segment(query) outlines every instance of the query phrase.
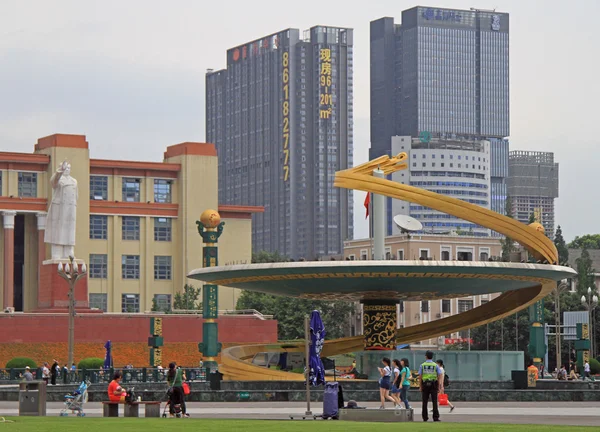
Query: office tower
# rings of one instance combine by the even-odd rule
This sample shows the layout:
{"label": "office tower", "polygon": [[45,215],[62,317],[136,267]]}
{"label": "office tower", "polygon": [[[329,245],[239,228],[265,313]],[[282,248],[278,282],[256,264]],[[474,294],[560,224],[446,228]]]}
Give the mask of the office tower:
{"label": "office tower", "polygon": [[554,207],[554,199],[558,197],[559,164],[554,162],[554,154],[550,152],[518,151],[510,151],[509,159],[508,193],[511,199],[512,205],[513,217],[523,223],[528,223],[532,213],[536,220],[544,226],[546,234],[553,239],[555,222]]}
{"label": "office tower", "polygon": [[[392,174],[392,181],[428,190],[490,209],[490,142],[485,140],[472,140],[453,138],[433,138],[428,141],[418,138],[392,136],[392,152],[396,154],[402,152],[408,153],[408,169]],[[449,234],[479,236],[490,236],[490,230],[451,215],[405,201],[392,200],[392,215],[404,214],[413,217],[423,224],[423,233],[434,234]],[[401,230],[394,224],[392,235],[400,234]]]}
{"label": "office tower", "polygon": [[[465,139],[469,141],[488,140],[491,146],[491,166],[486,176],[490,177],[492,194],[491,209],[504,213],[505,189],[508,160],[508,143],[505,139],[509,134],[509,18],[507,13],[477,10],[454,10],[419,6],[402,12],[402,24],[395,24],[393,18],[386,17],[371,22],[370,48],[371,58],[371,158],[391,153],[391,136],[401,136],[448,139]],[[390,206],[388,204],[388,233],[392,228]]]}
{"label": "office tower", "polygon": [[265,206],[265,213],[253,215],[253,251],[275,251],[295,259],[303,257],[308,259],[341,254],[343,241],[353,237],[352,192],[332,187],[335,172],[352,166],[353,116],[353,33],[352,29],[317,26],[305,31],[302,38],[298,29],[288,29],[227,50],[227,68],[219,71],[209,70],[206,76],[206,140],[216,144],[219,158],[219,202]]}

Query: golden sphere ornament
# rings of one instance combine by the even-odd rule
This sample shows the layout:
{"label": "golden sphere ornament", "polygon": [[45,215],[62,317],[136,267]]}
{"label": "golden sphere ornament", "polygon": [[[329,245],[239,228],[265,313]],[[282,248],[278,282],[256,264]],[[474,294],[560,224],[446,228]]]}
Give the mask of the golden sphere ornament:
{"label": "golden sphere ornament", "polygon": [[200,217],[200,220],[205,227],[208,228],[216,228],[220,223],[220,216],[218,212],[214,210],[210,209],[208,209],[203,212]]}
{"label": "golden sphere ornament", "polygon": [[532,222],[534,223],[529,224],[529,226],[542,233],[545,233],[545,229],[543,225],[537,222]]}

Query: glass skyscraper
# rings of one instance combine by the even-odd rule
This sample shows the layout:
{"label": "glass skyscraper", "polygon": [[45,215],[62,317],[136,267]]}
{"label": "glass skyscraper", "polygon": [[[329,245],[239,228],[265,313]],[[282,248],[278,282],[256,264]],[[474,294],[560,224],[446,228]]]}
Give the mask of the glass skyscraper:
{"label": "glass skyscraper", "polygon": [[[506,179],[508,172],[508,142],[505,138],[509,135],[509,17],[506,13],[476,10],[454,10],[419,6],[402,12],[402,24],[395,24],[393,18],[386,17],[371,22],[370,48],[371,58],[371,158],[391,153],[391,136],[418,137],[425,141],[435,138],[443,139],[486,140],[490,142],[491,209],[503,213],[506,196]],[[388,205],[388,231],[391,232],[391,205]]]}
{"label": "glass skyscraper", "polygon": [[317,26],[305,31],[301,38],[299,29],[288,29],[227,50],[227,68],[219,71],[209,71],[206,76],[206,140],[216,145],[219,158],[219,203],[265,206],[265,213],[253,215],[253,251],[278,252],[292,258],[314,259],[324,256],[341,254],[343,241],[353,237],[352,192],[332,187],[335,172],[353,166],[353,33],[352,29]]}

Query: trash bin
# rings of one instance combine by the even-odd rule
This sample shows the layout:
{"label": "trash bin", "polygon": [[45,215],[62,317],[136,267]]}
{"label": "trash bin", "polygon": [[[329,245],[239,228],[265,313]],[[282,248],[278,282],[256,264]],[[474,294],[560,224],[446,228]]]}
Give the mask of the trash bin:
{"label": "trash bin", "polygon": [[212,371],[208,374],[208,378],[211,390],[219,390],[221,389],[220,384],[221,381],[223,376],[224,375],[217,371]]}
{"label": "trash bin", "polygon": [[511,372],[511,378],[514,383],[514,388],[517,389],[526,389],[528,388],[527,377],[527,371],[521,370],[514,370],[512,371]]}
{"label": "trash bin", "polygon": [[47,398],[46,383],[43,381],[31,381],[19,383],[19,416],[46,416],[46,406]]}

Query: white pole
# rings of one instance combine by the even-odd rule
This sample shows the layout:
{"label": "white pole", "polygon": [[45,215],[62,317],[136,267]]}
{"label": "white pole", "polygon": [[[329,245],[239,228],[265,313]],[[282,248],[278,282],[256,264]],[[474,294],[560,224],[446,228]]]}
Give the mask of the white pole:
{"label": "white pole", "polygon": [[[373,212],[374,222],[373,226],[374,250],[374,260],[385,260],[385,231],[386,221],[385,204],[386,198],[385,196],[373,193]],[[378,168],[373,171],[373,176],[377,178],[385,178],[384,172]]]}
{"label": "white pole", "polygon": [[310,366],[309,362],[310,350],[310,331],[309,318],[307,315],[305,318],[305,350],[306,372],[306,388],[307,408],[305,414],[307,416],[311,416],[312,414],[310,406]]}

